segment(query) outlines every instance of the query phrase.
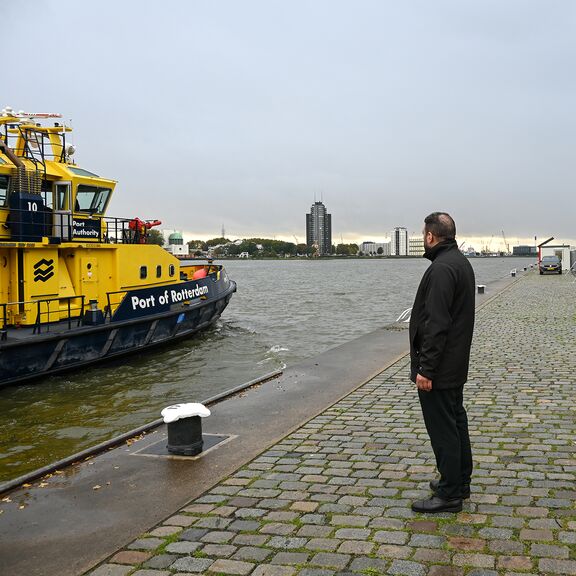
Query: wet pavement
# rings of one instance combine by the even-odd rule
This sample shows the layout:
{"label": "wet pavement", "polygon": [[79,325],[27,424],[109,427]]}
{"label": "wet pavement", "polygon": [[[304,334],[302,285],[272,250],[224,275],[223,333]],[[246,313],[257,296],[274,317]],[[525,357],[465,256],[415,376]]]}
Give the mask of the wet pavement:
{"label": "wet pavement", "polygon": [[435,466],[413,385],[407,380],[408,357],[402,357],[373,378],[297,428],[198,497],[145,532],[88,573],[93,576],[157,576],[201,574],[272,576],[330,576],[342,574],[425,576],[576,575],[576,294],[573,276],[552,277],[529,273],[483,306],[478,312],[469,382],[465,390],[475,462],[471,497],[459,514],[422,515],[411,512],[410,502],[429,495],[428,481],[435,476]]}

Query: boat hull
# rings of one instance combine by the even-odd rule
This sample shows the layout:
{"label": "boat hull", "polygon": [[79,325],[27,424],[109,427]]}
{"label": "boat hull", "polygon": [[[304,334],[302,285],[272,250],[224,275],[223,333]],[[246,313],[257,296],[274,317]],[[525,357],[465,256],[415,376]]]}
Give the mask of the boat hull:
{"label": "boat hull", "polygon": [[0,344],[0,387],[11,385],[70,370],[159,346],[188,337],[208,327],[218,319],[226,307],[236,289],[236,284],[230,280],[225,289],[212,298],[203,300],[199,299],[193,304],[151,315],[110,322],[93,326],[84,326],[58,333],[49,333],[17,339],[11,339]]}

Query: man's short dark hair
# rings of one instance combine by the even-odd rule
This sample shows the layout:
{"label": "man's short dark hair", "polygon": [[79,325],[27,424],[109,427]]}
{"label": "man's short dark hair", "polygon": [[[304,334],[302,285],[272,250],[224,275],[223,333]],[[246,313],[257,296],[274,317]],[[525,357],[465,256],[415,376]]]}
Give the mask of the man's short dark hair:
{"label": "man's short dark hair", "polygon": [[456,229],[455,222],[449,214],[442,212],[434,212],[425,218],[425,232],[430,232],[437,238],[440,240],[454,240],[456,235]]}

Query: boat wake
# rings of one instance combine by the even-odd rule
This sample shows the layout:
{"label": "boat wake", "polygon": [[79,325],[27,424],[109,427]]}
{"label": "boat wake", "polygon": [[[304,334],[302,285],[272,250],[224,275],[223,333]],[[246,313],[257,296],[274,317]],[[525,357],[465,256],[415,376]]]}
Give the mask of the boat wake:
{"label": "boat wake", "polygon": [[268,351],[268,353],[278,353],[284,351],[288,351],[291,349],[282,346],[280,345],[273,345]]}

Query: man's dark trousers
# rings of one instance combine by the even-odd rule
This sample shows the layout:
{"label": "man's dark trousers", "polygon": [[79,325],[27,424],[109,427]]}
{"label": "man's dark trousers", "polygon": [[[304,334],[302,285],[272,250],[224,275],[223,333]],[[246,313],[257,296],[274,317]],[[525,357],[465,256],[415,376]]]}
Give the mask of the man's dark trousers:
{"label": "man's dark trousers", "polygon": [[460,498],[463,485],[469,485],[473,467],[472,456],[468,428],[468,419],[463,403],[463,386],[455,389],[424,391],[418,391],[425,424],[435,456],[438,470],[441,476],[436,494],[445,500]]}

